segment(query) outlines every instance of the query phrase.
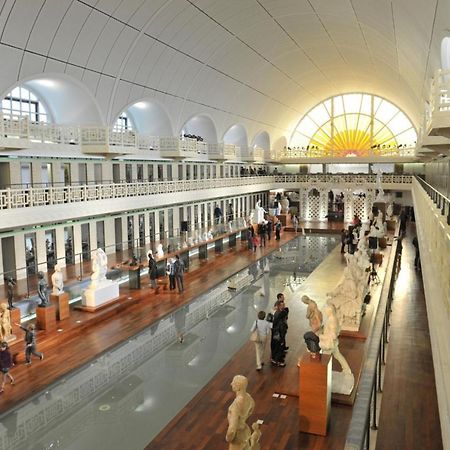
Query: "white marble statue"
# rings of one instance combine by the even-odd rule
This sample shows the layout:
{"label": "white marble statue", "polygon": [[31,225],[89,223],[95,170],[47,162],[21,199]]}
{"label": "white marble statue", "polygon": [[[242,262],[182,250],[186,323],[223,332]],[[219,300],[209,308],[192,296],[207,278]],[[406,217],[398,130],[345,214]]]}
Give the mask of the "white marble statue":
{"label": "white marble statue", "polygon": [[393,204],[391,203],[389,203],[387,207],[386,214],[386,219],[388,220],[392,220],[393,214]]}
{"label": "white marble statue", "polygon": [[333,384],[332,391],[342,393],[349,395],[353,389],[354,383],[354,378],[349,365],[346,359],[341,353],[339,349],[339,342],[338,338],[340,331],[340,326],[335,308],[332,304],[326,304],[323,310],[325,321],[323,333],[319,335],[320,345],[323,353],[332,355],[339,363],[342,369],[342,373],[334,372],[333,370]]}
{"label": "white marble statue", "polygon": [[52,294],[55,295],[61,295],[64,291],[64,283],[61,265],[60,264],[56,264],[54,268],[54,272],[51,277],[52,285]]}
{"label": "white marble statue", "polygon": [[289,204],[290,206],[289,199],[285,196],[280,200],[281,210],[282,214],[288,214],[289,210]]}
{"label": "white marble statue", "polygon": [[366,231],[369,231],[369,225],[367,222],[363,222],[361,225],[359,233],[359,241],[365,239],[365,235]]}
{"label": "white marble statue", "polygon": [[91,276],[91,281],[90,288],[94,289],[100,285],[100,284],[106,280],[107,266],[107,257],[103,249],[99,248],[94,252],[92,266],[93,273]]}
{"label": "white marble statue", "polygon": [[323,317],[322,312],[319,310],[316,302],[306,295],[303,295],[301,299],[302,302],[307,305],[306,317],[309,321],[310,328],[314,333],[319,335],[322,331],[322,327]]}
{"label": "white marble statue", "polygon": [[157,249],[157,250],[156,254],[157,258],[163,258],[164,256],[163,246],[162,244],[158,244]]}
{"label": "white marble statue", "polygon": [[380,170],[377,171],[376,180],[376,189],[379,191],[375,200],[378,201],[385,200],[385,196],[384,191],[382,185],[382,171]]}
{"label": "white marble statue", "polygon": [[327,293],[329,303],[335,307],[339,322],[344,330],[353,331],[358,331],[363,313],[363,297],[362,292],[365,287],[355,281],[355,276],[358,276],[355,269],[355,273],[354,275],[349,267],[345,267],[343,277],[333,291]]}
{"label": "white marble statue", "polygon": [[255,209],[253,213],[252,222],[254,224],[260,224],[264,220],[264,216],[267,212],[261,205],[261,200],[258,200],[255,206]]}
{"label": "white marble statue", "polygon": [[228,420],[228,427],[226,435],[226,440],[229,444],[229,450],[249,450],[250,446],[251,431],[246,422],[247,420],[253,412],[255,403],[252,397],[246,392],[248,381],[246,377],[241,375],[236,375],[233,379],[231,385],[233,391],[236,395],[235,399],[229,407],[227,416]]}

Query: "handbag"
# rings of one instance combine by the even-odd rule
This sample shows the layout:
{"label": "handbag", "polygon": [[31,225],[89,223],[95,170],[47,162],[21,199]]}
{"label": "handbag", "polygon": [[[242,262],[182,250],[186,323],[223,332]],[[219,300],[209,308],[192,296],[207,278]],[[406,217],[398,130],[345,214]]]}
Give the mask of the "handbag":
{"label": "handbag", "polygon": [[250,337],[250,341],[255,342],[261,342],[261,339],[259,335],[257,325],[257,321],[255,321],[256,329],[251,333]]}

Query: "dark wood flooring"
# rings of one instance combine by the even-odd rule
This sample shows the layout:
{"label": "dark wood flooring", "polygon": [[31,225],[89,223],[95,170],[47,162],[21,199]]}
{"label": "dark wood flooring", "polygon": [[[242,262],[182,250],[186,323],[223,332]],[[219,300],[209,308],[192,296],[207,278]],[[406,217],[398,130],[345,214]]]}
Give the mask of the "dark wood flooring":
{"label": "dark wood flooring", "polygon": [[414,248],[412,244],[414,230],[411,226],[403,242],[403,253],[400,272],[397,280],[392,308],[389,349],[387,354],[382,403],[380,413],[379,428],[376,445],[377,450],[406,449],[411,450],[439,450],[443,448],[442,441],[430,339],[426,307],[421,272],[414,269]]}

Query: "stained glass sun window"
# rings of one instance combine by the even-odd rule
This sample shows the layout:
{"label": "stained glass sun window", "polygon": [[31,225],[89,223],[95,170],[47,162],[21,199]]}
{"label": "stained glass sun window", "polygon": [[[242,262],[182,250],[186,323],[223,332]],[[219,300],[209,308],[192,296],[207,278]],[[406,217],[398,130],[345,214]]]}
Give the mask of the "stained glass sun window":
{"label": "stained glass sun window", "polygon": [[289,149],[296,151],[296,156],[315,157],[387,156],[393,156],[410,154],[416,145],[417,135],[411,122],[405,114],[393,104],[382,98],[368,94],[357,93],[336,96],[326,100],[309,111],[298,124],[291,138]]}

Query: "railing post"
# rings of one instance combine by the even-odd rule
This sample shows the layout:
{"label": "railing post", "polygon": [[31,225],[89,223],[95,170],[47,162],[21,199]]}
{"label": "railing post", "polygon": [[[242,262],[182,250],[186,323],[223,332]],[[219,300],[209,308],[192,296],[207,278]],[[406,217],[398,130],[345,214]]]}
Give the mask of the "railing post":
{"label": "railing post", "polygon": [[372,430],[376,430],[378,429],[377,424],[377,420],[376,416],[377,412],[377,389],[376,382],[374,379],[373,387],[373,391],[372,400],[373,404],[372,423]]}

